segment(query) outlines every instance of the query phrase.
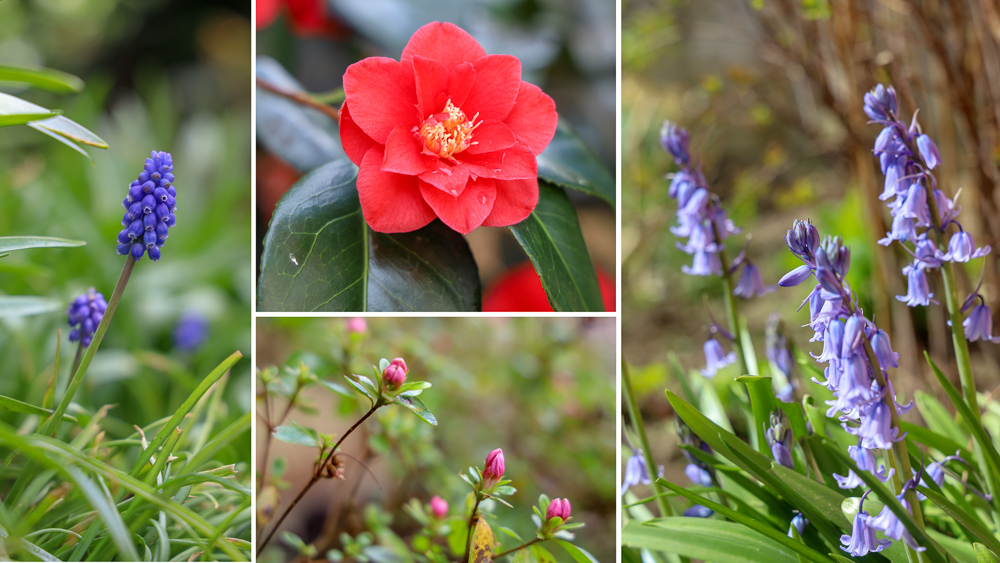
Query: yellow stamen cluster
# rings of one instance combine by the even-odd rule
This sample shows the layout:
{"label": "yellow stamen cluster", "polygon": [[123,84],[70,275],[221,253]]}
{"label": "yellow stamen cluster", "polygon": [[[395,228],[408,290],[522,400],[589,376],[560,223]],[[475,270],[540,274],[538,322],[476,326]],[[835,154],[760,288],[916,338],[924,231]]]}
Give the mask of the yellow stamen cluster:
{"label": "yellow stamen cluster", "polygon": [[472,133],[482,122],[476,123],[478,113],[469,121],[464,112],[453,104],[449,98],[442,112],[429,116],[419,128],[417,132],[424,142],[424,152],[444,158],[449,158],[456,154],[460,153],[476,143],[472,141]]}

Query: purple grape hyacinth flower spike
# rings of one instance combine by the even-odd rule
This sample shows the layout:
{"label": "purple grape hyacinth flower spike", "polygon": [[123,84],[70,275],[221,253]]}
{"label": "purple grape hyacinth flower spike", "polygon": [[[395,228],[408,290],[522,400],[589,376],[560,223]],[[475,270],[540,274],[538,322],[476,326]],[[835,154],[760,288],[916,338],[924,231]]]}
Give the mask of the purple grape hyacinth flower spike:
{"label": "purple grape hyacinth flower spike", "polygon": [[72,302],[67,311],[68,317],[68,324],[73,328],[69,335],[69,341],[74,342],[79,341],[83,347],[89,346],[107,308],[107,303],[102,293],[96,292],[94,288],[90,288],[87,293],[80,295]]}
{"label": "purple grape hyacinth flower spike", "polygon": [[131,255],[137,262],[145,253],[153,261],[159,260],[161,256],[160,248],[164,245],[168,235],[169,228],[175,224],[176,198],[176,189],[173,185],[174,177],[171,153],[154,151],[145,161],[143,170],[135,181],[131,183],[123,205],[126,211],[122,221],[123,229],[119,232],[117,251],[122,256]]}

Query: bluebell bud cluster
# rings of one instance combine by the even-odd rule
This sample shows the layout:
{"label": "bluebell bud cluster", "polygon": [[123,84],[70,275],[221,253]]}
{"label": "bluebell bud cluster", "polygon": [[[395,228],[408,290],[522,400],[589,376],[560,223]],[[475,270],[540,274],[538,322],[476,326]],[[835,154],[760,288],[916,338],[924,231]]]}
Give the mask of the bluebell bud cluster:
{"label": "bluebell bud cluster", "polygon": [[[876,463],[874,450],[888,449],[905,437],[892,423],[892,407],[899,416],[909,411],[914,403],[903,406],[898,405],[888,375],[889,368],[898,368],[898,354],[892,350],[888,334],[864,316],[856,305],[846,277],[850,262],[850,251],[837,236],[821,240],[818,231],[810,221],[797,221],[785,236],[788,247],[804,264],[785,275],[778,284],[782,286],[799,285],[811,276],[818,282],[803,304],[808,302],[810,310],[810,326],[814,332],[813,341],[823,342],[822,353],[816,357],[817,362],[826,364],[824,382],[813,380],[827,387],[836,398],[828,403],[827,417],[838,416],[844,429],[858,438],[858,444],[847,447],[849,454],[861,470],[868,472],[883,482],[890,478],[894,472]],[[856,555],[878,550],[879,543],[870,543],[868,526],[889,532],[881,526],[890,524],[888,518],[873,518],[869,521],[866,514],[861,520],[855,519],[855,534],[848,536],[846,551]],[[847,476],[833,475],[841,488],[850,489],[864,484],[852,470]],[[866,342],[872,346],[877,365],[872,365],[864,347]],[[879,370],[884,385],[880,385],[875,370]]]}
{"label": "bluebell bud cluster", "polygon": [[[933,171],[942,161],[934,140],[920,130],[915,114],[908,125],[900,119],[896,93],[893,87],[880,85],[864,96],[864,111],[873,122],[883,127],[874,144],[874,152],[885,178],[884,189],[879,199],[886,201],[893,218],[890,231],[878,243],[888,246],[895,241],[903,245],[914,259],[902,269],[907,279],[907,293],[896,298],[912,307],[925,306],[934,301],[926,276],[927,272],[939,268],[943,262],[965,262],[987,255],[991,250],[989,246],[977,248],[972,237],[956,219],[961,209],[954,201],[948,199],[938,187]],[[947,238],[943,251],[928,235],[931,229],[939,229],[943,240]]]}
{"label": "bluebell bud cluster", "polygon": [[767,443],[771,450],[774,460],[780,464],[790,469],[794,469],[794,463],[792,457],[793,439],[793,435],[790,423],[783,410],[775,409],[769,414],[769,424],[765,432],[765,436]]}
{"label": "bluebell bud cluster", "polygon": [[74,342],[79,341],[83,347],[89,346],[107,308],[107,303],[104,296],[100,292],[96,292],[94,288],[90,288],[87,292],[79,296],[72,302],[67,311],[68,317],[68,323],[72,328],[69,335],[69,341]]}
{"label": "bluebell bud cluster", "polygon": [[176,190],[172,184],[174,180],[172,158],[170,153],[153,151],[150,157],[145,160],[144,168],[136,180],[130,184],[128,194],[123,202],[123,207],[127,210],[122,221],[124,228],[119,232],[117,251],[120,256],[131,255],[137,262],[145,253],[153,261],[159,260],[161,256],[160,248],[166,243],[169,228],[175,224],[176,199]]}
{"label": "bluebell bud cluster", "polygon": [[[689,135],[687,130],[666,120],[660,131],[661,145],[674,159],[680,170],[669,176],[671,181],[667,195],[678,202],[677,224],[671,227],[671,233],[688,240],[677,243],[677,247],[693,257],[692,264],[681,266],[684,274],[700,276],[723,275],[723,267],[719,255],[726,238],[740,232],[719,203],[718,198],[711,194],[700,168],[695,165],[689,151]],[[751,291],[752,287],[747,287],[746,291]]]}

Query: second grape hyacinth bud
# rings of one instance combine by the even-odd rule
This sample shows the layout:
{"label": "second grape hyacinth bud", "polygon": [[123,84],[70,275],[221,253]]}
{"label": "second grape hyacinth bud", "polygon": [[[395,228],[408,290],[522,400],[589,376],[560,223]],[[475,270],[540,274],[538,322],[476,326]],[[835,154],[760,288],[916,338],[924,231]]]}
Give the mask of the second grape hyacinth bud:
{"label": "second grape hyacinth bud", "polygon": [[401,358],[395,358],[386,368],[383,373],[383,377],[386,387],[391,390],[399,388],[405,381],[408,370],[405,361]]}
{"label": "second grape hyacinth bud", "polygon": [[570,518],[572,508],[569,500],[564,498],[562,499],[556,498],[551,501],[546,511],[546,518],[551,519],[557,517],[561,518],[564,522]]}
{"label": "second grape hyacinth bud", "polygon": [[449,507],[448,502],[443,499],[439,496],[435,496],[430,499],[430,506],[431,512],[435,518],[441,519],[447,515]]}
{"label": "second grape hyacinth bud", "polygon": [[96,292],[94,288],[90,288],[88,292],[77,297],[71,304],[67,312],[69,325],[73,327],[68,338],[72,342],[80,341],[81,345],[85,347],[89,346],[94,334],[102,319],[107,306],[106,300],[100,292]]}
{"label": "second grape hyacinth bud", "polygon": [[130,184],[123,206],[127,210],[122,221],[124,228],[119,232],[117,251],[120,256],[131,255],[137,262],[146,253],[153,262],[161,258],[160,248],[165,244],[169,228],[175,224],[176,190],[172,184],[174,179],[171,153],[154,151],[145,161],[144,168],[136,180]]}
{"label": "second grape hyacinth bud", "polygon": [[488,454],[485,464],[485,468],[483,472],[483,487],[487,489],[491,488],[501,480],[505,471],[504,458],[502,449],[498,448]]}

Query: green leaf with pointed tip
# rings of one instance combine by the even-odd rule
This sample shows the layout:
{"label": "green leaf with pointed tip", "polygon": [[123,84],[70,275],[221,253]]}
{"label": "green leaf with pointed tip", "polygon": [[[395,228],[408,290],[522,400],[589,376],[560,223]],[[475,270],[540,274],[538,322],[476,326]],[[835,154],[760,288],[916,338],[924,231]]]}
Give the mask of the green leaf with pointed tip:
{"label": "green leaf with pointed tip", "polygon": [[272,433],[275,438],[284,442],[294,444],[310,447],[318,447],[319,441],[318,433],[314,430],[293,422],[289,425],[283,425],[276,428]]}
{"label": "green leaf with pointed tip", "polygon": [[[373,404],[377,401],[377,395],[372,393],[370,389],[371,382],[369,379],[362,376],[354,375],[353,376],[345,375],[345,379],[356,389],[363,395],[367,397]],[[362,380],[368,382],[363,384]],[[355,376],[358,380],[354,380]]]}
{"label": "green leaf with pointed tip", "polygon": [[62,310],[64,304],[59,300],[45,297],[27,296],[0,296],[0,317],[17,317],[44,314]]}
{"label": "green leaf with pointed tip", "polygon": [[764,433],[769,424],[770,411],[775,407],[775,400],[771,382],[771,377],[765,376],[746,375],[735,378],[736,381],[746,384],[750,399],[755,427],[753,435],[757,436],[758,450],[764,455],[769,455],[770,451]]}
{"label": "green leaf with pointed tip", "polygon": [[991,550],[982,544],[978,543],[973,543],[973,550],[978,563],[1000,563],[1000,558]]}
{"label": "green leaf with pointed tip", "polygon": [[556,560],[552,554],[547,550],[539,544],[535,544],[530,547],[531,551],[535,558],[539,563],[556,563]]}
{"label": "green leaf with pointed tip", "polygon": [[59,115],[57,112],[46,112],[42,113],[13,114],[7,115],[0,115],[0,127],[4,127],[22,125],[26,124],[30,122],[48,118]]}
{"label": "green leaf with pointed tip", "polygon": [[410,410],[420,418],[432,426],[437,426],[437,421],[434,415],[428,410],[426,406],[418,397],[412,396],[396,396],[395,402]]}
{"label": "green leaf with pointed tip", "polygon": [[[934,396],[917,389],[914,393],[914,401],[917,408],[926,423],[928,429],[949,438],[953,441],[963,443],[968,439],[967,433],[962,430],[942,403]],[[951,450],[948,454],[949,456],[955,450]]]}
{"label": "green leaf with pointed tip", "polygon": [[45,130],[54,133],[72,141],[97,148],[107,149],[108,145],[105,141],[92,132],[73,121],[63,116],[57,116],[32,123],[31,126],[40,130]]}
{"label": "green leaf with pointed tip", "polygon": [[46,68],[23,68],[0,65],[0,82],[26,84],[33,87],[51,92],[68,94],[81,92],[85,84],[79,77],[57,70]]}
{"label": "green leaf with pointed tip", "polygon": [[[740,524],[719,520],[683,517],[668,517],[650,521],[646,523],[630,522],[621,531],[622,544],[637,548],[642,548],[720,563],[745,563],[749,561],[776,563],[797,563],[798,559],[794,552],[759,533]],[[576,559],[577,563],[592,563],[587,560]]]}
{"label": "green leaf with pointed tip", "polygon": [[32,236],[11,236],[7,237],[0,237],[0,252],[9,252],[19,250],[36,248],[57,247],[78,247],[87,244],[83,241],[54,237]]}
{"label": "green leaf with pointed tip", "polygon": [[344,386],[334,382],[320,379],[318,383],[336,394],[346,398],[354,397],[349,390]]}
{"label": "green leaf with pointed tip", "polygon": [[592,152],[564,121],[560,121],[552,141],[537,158],[539,178],[562,187],[574,189],[602,199],[614,208],[616,204],[616,183],[614,177],[601,162],[598,156]]}
{"label": "green leaf with pointed tip", "polygon": [[476,263],[464,237],[437,220],[414,232],[391,234],[373,232],[362,215],[356,184],[358,169],[344,157],[324,165],[303,178],[288,191],[276,207],[264,241],[259,287],[258,306],[260,311],[422,311],[477,311],[481,309],[481,286]]}
{"label": "green leaf with pointed tip", "polygon": [[540,278],[550,304],[555,311],[592,312],[605,310],[596,273],[585,243],[574,207],[562,189],[540,181],[539,186],[539,201],[534,211],[523,222],[508,227],[527,254]]}

